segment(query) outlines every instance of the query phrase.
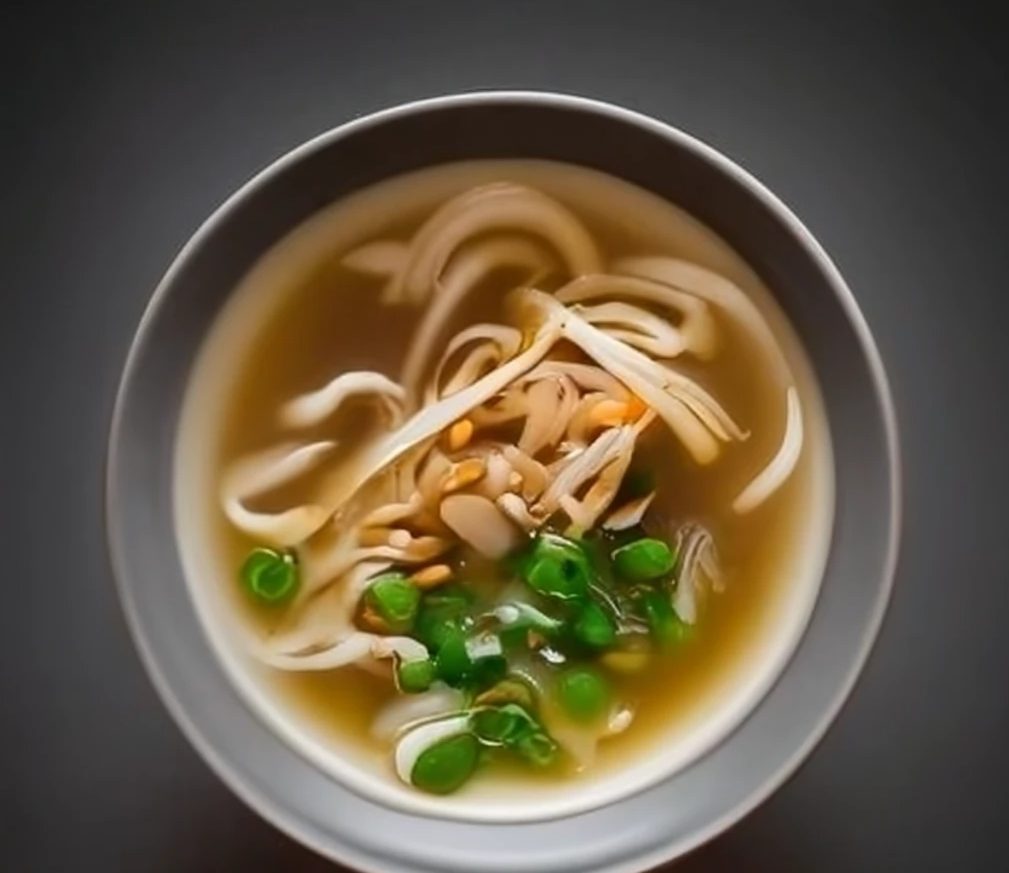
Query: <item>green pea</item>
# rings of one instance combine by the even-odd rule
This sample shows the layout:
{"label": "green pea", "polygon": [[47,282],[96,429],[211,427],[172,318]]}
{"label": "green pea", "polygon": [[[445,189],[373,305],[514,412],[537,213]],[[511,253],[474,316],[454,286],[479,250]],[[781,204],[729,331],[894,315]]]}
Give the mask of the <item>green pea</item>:
{"label": "green pea", "polygon": [[599,674],[589,668],[571,668],[561,675],[557,684],[557,692],[559,701],[564,710],[576,721],[589,722],[597,720],[608,710],[611,696],[608,684]]}
{"label": "green pea", "polygon": [[466,638],[464,633],[458,630],[452,630],[446,634],[435,656],[435,667],[438,677],[450,685],[457,686],[463,683],[470,673],[473,663],[466,649]]}
{"label": "green pea", "polygon": [[642,538],[619,548],[613,554],[614,568],[619,576],[630,581],[647,581],[661,577],[674,568],[676,556],[667,544],[660,540],[651,538]]}
{"label": "green pea", "polygon": [[458,619],[426,611],[422,611],[419,615],[416,623],[414,632],[417,638],[433,651],[438,651],[446,640],[456,633],[461,632],[461,625]]}
{"label": "green pea", "polygon": [[597,603],[590,601],[582,608],[575,621],[573,629],[576,638],[586,645],[596,648],[604,648],[612,645],[616,638],[616,627],[613,621],[606,611]]}
{"label": "green pea", "polygon": [[370,584],[365,594],[365,601],[385,622],[393,633],[401,634],[409,632],[412,628],[418,611],[420,600],[420,591],[404,575],[397,573],[386,573],[375,578]]}
{"label": "green pea", "polygon": [[514,743],[513,748],[520,756],[536,766],[545,767],[552,763],[556,756],[558,749],[556,742],[549,736],[541,731],[533,731],[520,736]]}
{"label": "green pea", "polygon": [[578,544],[557,535],[545,534],[537,539],[524,567],[523,574],[525,581],[538,593],[563,600],[580,599],[587,596],[592,573],[588,559]]}
{"label": "green pea", "polygon": [[466,622],[470,604],[467,598],[459,594],[430,594],[424,597],[415,624],[414,635],[432,651],[437,651],[446,639],[460,632]]}
{"label": "green pea", "polygon": [[461,622],[456,618],[440,615],[423,609],[418,617],[414,632],[415,636],[432,651],[437,652],[449,637],[462,631]]}
{"label": "green pea", "polygon": [[397,671],[397,680],[399,689],[405,693],[420,693],[428,689],[436,677],[435,665],[428,659],[421,659],[399,663]]}
{"label": "green pea", "polygon": [[294,554],[266,548],[255,548],[249,553],[240,570],[240,579],[246,590],[259,602],[270,605],[276,605],[290,600],[297,591],[299,584],[298,566]]}
{"label": "green pea", "polygon": [[642,610],[647,621],[652,635],[660,644],[668,646],[677,644],[685,640],[689,633],[689,626],[679,619],[667,595],[661,592],[649,591],[642,595],[641,600]]}
{"label": "green pea", "polygon": [[448,794],[458,789],[471,777],[478,763],[480,748],[478,740],[471,733],[463,733],[442,740],[425,749],[417,758],[411,772],[411,782],[420,789],[435,794]]}

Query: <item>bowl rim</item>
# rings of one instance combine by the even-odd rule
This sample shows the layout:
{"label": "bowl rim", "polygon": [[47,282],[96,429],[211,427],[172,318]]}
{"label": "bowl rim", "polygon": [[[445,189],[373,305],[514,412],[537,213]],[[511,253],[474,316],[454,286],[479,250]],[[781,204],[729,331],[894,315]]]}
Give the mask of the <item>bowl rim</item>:
{"label": "bowl rim", "polygon": [[423,98],[365,114],[320,133],[271,161],[231,194],[208,216],[179,250],[153,292],[132,339],[115,396],[109,431],[104,480],[104,515],[106,544],[119,600],[126,623],[151,682],[176,723],[206,763],[243,802],[288,835],[326,856],[368,871],[389,870],[342,842],[339,855],[263,791],[248,783],[203,734],[173,690],[146,635],[127,578],[122,540],[117,539],[115,517],[119,509],[116,495],[126,402],[137,373],[139,356],[148,339],[152,325],[168,300],[170,289],[192,253],[198,250],[226,216],[263,183],[339,139],[404,117],[441,109],[492,104],[535,105],[541,108],[589,112],[647,130],[706,161],[771,212],[804,247],[825,279],[848,321],[867,366],[882,425],[888,474],[887,536],[881,574],[872,609],[847,673],[807,736],[791,755],[740,802],[687,835],[607,869],[626,872],[656,865],[698,847],[743,818],[786,782],[817,746],[851,694],[878,637],[892,594],[899,555],[902,511],[902,468],[895,408],[882,360],[867,324],[846,282],[821,245],[787,205],[741,166],[697,137],[642,113],[597,99],[544,90],[498,90],[488,89]]}

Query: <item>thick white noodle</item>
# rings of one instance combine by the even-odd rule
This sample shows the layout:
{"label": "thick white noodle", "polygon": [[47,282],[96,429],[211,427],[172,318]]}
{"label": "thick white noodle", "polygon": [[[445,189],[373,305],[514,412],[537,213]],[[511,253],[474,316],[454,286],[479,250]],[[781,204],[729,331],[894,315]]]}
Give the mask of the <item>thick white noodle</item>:
{"label": "thick white noodle", "polygon": [[[565,304],[578,303],[602,297],[606,298],[625,297],[650,303],[673,309],[681,314],[682,320],[679,331],[683,337],[685,348],[701,359],[710,359],[717,351],[718,346],[716,326],[707,305],[697,297],[664,283],[630,276],[604,274],[578,277],[556,293],[557,299]],[[614,273],[623,272],[615,269]]]}
{"label": "thick white noodle", "polygon": [[688,349],[684,335],[666,320],[640,307],[621,302],[606,302],[594,305],[576,305],[573,309],[588,322],[605,330],[610,334],[654,357],[673,359]]}
{"label": "thick white noodle", "polygon": [[600,260],[593,239],[574,214],[555,200],[533,189],[511,183],[491,183],[471,190],[448,202],[433,214],[417,232],[411,244],[411,257],[403,273],[403,289],[407,298],[414,302],[422,302],[433,287],[450,257],[463,242],[495,229],[513,230],[545,240],[560,257],[571,276],[598,271]]}
{"label": "thick white noodle", "polygon": [[396,656],[405,661],[416,660],[428,657],[426,647],[413,638],[402,636],[382,636],[361,632],[355,632],[330,648],[308,654],[289,654],[265,650],[259,653],[260,659],[269,666],[286,671],[329,671],[367,659],[389,658]]}
{"label": "thick white noodle", "polygon": [[740,288],[725,278],[698,265],[679,259],[663,256],[635,256],[618,259],[612,266],[613,271],[660,283],[704,300],[722,310],[758,344],[775,370],[776,376],[785,387],[792,382],[791,374],[780,347],[764,317],[749,296]]}
{"label": "thick white noodle", "polygon": [[281,410],[281,419],[284,424],[291,427],[306,428],[316,425],[333,415],[348,398],[356,396],[372,396],[388,410],[393,426],[398,425],[402,418],[405,393],[403,388],[383,374],[369,371],[352,371],[337,376],[323,387],[296,397],[284,405]]}
{"label": "thick white noodle", "polygon": [[234,462],[224,475],[221,487],[221,500],[224,512],[233,525],[254,539],[282,547],[292,546],[307,538],[324,524],[329,514],[324,505],[306,504],[277,513],[256,512],[248,509],[244,501],[292,481],[312,469],[335,447],[336,443],[331,441],[320,441],[304,445],[284,444],[241,458]]}
{"label": "thick white noodle", "polygon": [[384,741],[392,741],[399,732],[413,723],[461,710],[464,702],[463,692],[438,683],[427,691],[419,694],[396,695],[380,709],[371,725],[371,733],[374,738]]}
{"label": "thick white noodle", "polygon": [[[427,402],[431,403],[455,393],[472,384],[480,377],[488,364],[497,364],[514,356],[521,346],[522,338],[521,332],[510,326],[491,324],[476,324],[464,329],[455,335],[446,346],[433,375],[427,395]],[[478,343],[459,365],[448,383],[442,387],[443,374],[446,366],[459,350],[471,343]]]}
{"label": "thick white noodle", "polygon": [[418,398],[421,381],[428,370],[432,353],[446,326],[462,301],[493,273],[504,268],[522,270],[529,281],[550,270],[553,261],[540,246],[523,237],[506,236],[482,241],[464,249],[449,265],[437,288],[434,295],[410,341],[401,370],[400,382],[410,398]]}
{"label": "thick white noodle", "polygon": [[342,577],[339,583],[293,604],[281,629],[274,632],[262,643],[261,650],[278,655],[297,655],[331,648],[355,632],[354,614],[361,596],[372,578],[390,567],[392,562],[361,562]]}
{"label": "thick white noodle", "polygon": [[624,401],[630,399],[630,394],[625,386],[617,379],[598,365],[576,362],[547,360],[533,368],[525,377],[516,381],[518,385],[550,377],[566,376],[572,380],[579,388],[603,393],[613,399]]}
{"label": "thick white noodle", "polygon": [[367,274],[387,277],[382,296],[383,301],[392,304],[410,303],[421,304],[427,301],[450,260],[464,243],[494,230],[519,233],[543,240],[560,258],[570,276],[599,272],[601,262],[592,237],[572,212],[555,200],[535,190],[512,183],[494,183],[469,190],[448,201],[427,219],[406,247],[394,241],[377,241],[353,250],[343,257],[342,262],[345,266]]}
{"label": "thick white noodle", "polygon": [[782,441],[776,454],[771,460],[738,495],[733,502],[732,507],[735,512],[741,514],[747,513],[758,507],[784,483],[793,471],[800,457],[804,438],[801,407],[796,389],[789,386],[786,397],[787,409],[785,431]]}

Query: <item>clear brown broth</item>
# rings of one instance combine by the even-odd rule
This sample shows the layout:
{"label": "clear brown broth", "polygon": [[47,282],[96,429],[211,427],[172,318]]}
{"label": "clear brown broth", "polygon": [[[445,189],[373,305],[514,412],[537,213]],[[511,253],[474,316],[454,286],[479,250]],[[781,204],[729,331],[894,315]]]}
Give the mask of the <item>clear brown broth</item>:
{"label": "clear brown broth", "polygon": [[[647,745],[701,702],[720,676],[754,653],[757,641],[791,583],[787,571],[796,550],[805,546],[814,491],[809,479],[818,447],[807,444],[798,468],[782,489],[758,511],[738,517],[728,508],[733,497],[776,450],[784,422],[783,390],[771,381],[763,354],[731,324],[723,321],[724,351],[708,364],[684,365],[752,435],[746,443],[729,447],[713,466],[698,469],[663,428],[655,426],[638,449],[636,466],[649,466],[660,483],[656,512],[670,523],[696,519],[712,531],[726,572],[726,591],[707,598],[693,641],[669,654],[655,656],[646,671],[633,676],[612,675],[621,699],[632,702],[637,714],[631,729],[601,745],[601,763],[612,763]],[[282,287],[275,288],[273,312],[253,330],[230,363],[236,375],[214,413],[220,424],[213,447],[213,467],[220,471],[242,454],[290,438],[277,425],[277,408],[291,396],[318,387],[342,370],[375,369],[396,378],[402,354],[421,311],[383,306],[378,300],[378,281],[349,272],[339,264],[342,250],[318,246],[291,257]],[[594,201],[582,169],[541,163],[509,161],[425,171],[376,208],[378,235],[406,238],[436,203],[478,181],[512,180],[533,185],[571,205],[592,232],[607,260],[627,254],[670,254],[703,263],[742,283],[755,281],[743,263],[712,233],[685,215],[667,207],[658,220],[640,221],[629,186],[610,180],[606,202]],[[388,748],[369,739],[369,727],[380,707],[396,693],[391,682],[353,667],[327,673],[276,674],[276,693],[283,704],[324,733],[357,743],[366,755],[388,755]],[[252,543],[228,526],[216,505],[216,482],[206,493],[217,528],[213,535],[221,563],[232,571],[214,582],[226,588],[243,620],[266,632],[278,621],[277,613],[253,608],[239,595],[234,573]],[[459,312],[454,328],[478,321],[502,321],[501,298],[509,284],[499,276]],[[349,442],[367,437],[362,415],[351,413],[320,427],[319,433]],[[794,368],[809,417],[819,406],[795,344],[785,336],[784,349]],[[309,495],[295,488],[295,493],[271,496],[263,506]],[[354,222],[353,209],[338,216],[341,223]],[[279,243],[273,256],[283,258],[286,242]]]}

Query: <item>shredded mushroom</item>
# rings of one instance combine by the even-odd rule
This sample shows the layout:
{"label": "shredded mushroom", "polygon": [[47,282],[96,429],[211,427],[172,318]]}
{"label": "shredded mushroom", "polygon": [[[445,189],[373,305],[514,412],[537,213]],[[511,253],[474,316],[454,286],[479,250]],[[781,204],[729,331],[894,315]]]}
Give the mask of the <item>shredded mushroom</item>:
{"label": "shredded mushroom", "polygon": [[[700,406],[712,420],[731,421],[727,413],[698,386],[686,377],[677,374],[581,318],[574,312],[565,308],[557,299],[540,291],[522,291],[525,304],[558,321],[561,334],[627,385],[665,421],[699,464],[711,463],[719,453],[716,436],[695,414],[693,409]],[[739,428],[733,425],[734,432],[742,433]]]}
{"label": "shredded mushroom", "polygon": [[715,590],[720,590],[722,581],[713,539],[707,530],[696,524],[688,524],[677,531],[676,542],[679,559],[679,568],[673,600],[673,606],[678,617],[687,624],[696,624],[698,613],[698,598],[703,595],[705,577]]}

